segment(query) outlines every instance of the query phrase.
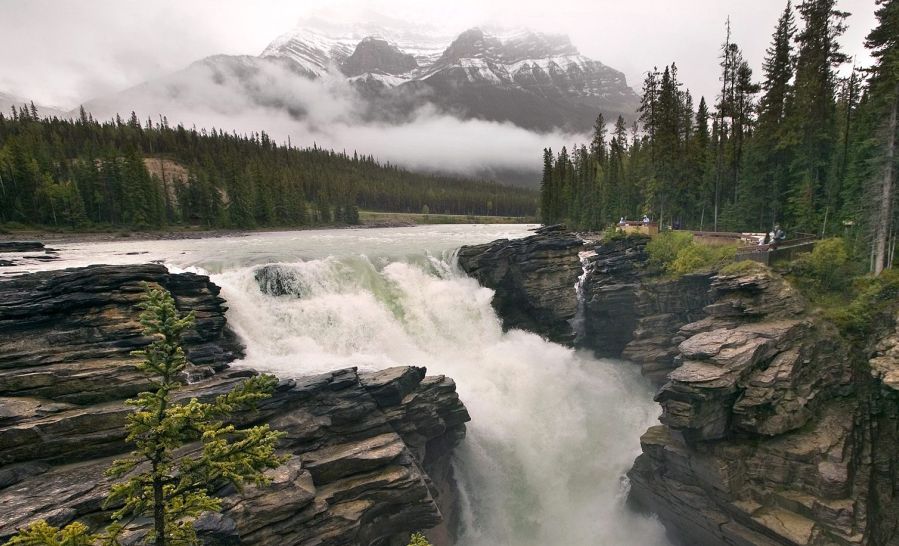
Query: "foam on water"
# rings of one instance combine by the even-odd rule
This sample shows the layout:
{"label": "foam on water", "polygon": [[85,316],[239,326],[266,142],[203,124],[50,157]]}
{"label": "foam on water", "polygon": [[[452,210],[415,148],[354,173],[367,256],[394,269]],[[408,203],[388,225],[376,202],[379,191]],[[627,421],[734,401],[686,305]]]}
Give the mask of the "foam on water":
{"label": "foam on water", "polygon": [[[639,436],[659,414],[648,385],[629,364],[593,358],[522,331],[504,332],[490,303],[493,293],[457,270],[448,254],[437,257],[422,253],[416,256],[381,258],[356,255],[283,263],[259,273],[259,266],[242,267],[213,275],[229,304],[228,320],[247,345],[247,358],[240,364],[290,377],[351,366],[369,370],[399,365],[426,365],[429,374],[446,374],[454,379],[473,420],[454,460],[465,510],[459,546],[537,545],[560,544],[583,546],[631,544],[645,546],[666,544],[661,526],[654,520],[629,511],[623,504],[627,486],[624,474],[639,452]],[[269,295],[275,279],[284,295]]]}

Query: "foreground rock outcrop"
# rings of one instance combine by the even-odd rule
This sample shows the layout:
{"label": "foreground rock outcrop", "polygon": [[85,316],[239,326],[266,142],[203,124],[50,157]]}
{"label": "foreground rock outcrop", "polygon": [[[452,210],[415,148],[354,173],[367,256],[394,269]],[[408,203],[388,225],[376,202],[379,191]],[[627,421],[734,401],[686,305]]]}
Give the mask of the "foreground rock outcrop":
{"label": "foreground rock outcrop", "polygon": [[583,240],[560,226],[538,229],[535,235],[515,240],[499,240],[484,245],[464,246],[458,251],[458,262],[463,271],[475,278],[484,286],[495,290],[493,305],[502,319],[504,327],[523,329],[538,333],[553,341],[564,343],[572,343],[576,335],[571,324],[578,310],[578,303],[574,288],[583,270],[579,255],[585,246]]}
{"label": "foreground rock outcrop", "polygon": [[[109,486],[103,473],[116,456],[127,451],[122,424],[129,409],[122,402],[148,386],[129,351],[145,344],[134,307],[142,294],[144,281],[170,289],[180,310],[196,312],[196,325],[185,337],[185,349],[193,365],[182,396],[205,398],[220,394],[255,371],[228,367],[243,349],[227,327],[218,288],[202,275],[169,273],[160,265],[140,266],[100,266],[22,276],[0,282],[0,542],[12,535],[16,528],[40,517],[59,525],[78,519],[96,525],[105,518],[101,505]],[[313,377],[282,378],[273,397],[261,404],[257,412],[238,415],[241,423],[266,422],[287,433],[279,448],[291,458],[273,473],[270,487],[218,491],[224,499],[224,512],[203,517],[197,525],[208,544],[375,545],[405,544],[409,531],[432,528],[454,517],[450,455],[464,434],[468,414],[458,397],[452,380],[442,376],[426,377],[424,368],[402,367],[367,374],[349,368]]]}

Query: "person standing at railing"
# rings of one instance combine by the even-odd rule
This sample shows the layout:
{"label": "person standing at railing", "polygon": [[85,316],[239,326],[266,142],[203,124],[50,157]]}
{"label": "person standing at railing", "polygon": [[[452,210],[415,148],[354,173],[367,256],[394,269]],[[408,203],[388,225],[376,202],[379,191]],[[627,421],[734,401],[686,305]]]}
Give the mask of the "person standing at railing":
{"label": "person standing at railing", "polygon": [[786,236],[785,232],[778,223],[774,228],[774,240],[778,243],[785,240]]}

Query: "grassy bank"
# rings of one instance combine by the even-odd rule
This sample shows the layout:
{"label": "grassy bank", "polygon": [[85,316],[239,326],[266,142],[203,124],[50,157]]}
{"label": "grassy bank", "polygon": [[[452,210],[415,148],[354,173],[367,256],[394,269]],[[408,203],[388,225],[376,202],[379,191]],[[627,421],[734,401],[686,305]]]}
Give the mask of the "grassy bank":
{"label": "grassy bank", "polygon": [[456,215],[384,212],[360,211],[359,215],[361,223],[365,225],[393,225],[426,224],[523,224],[538,223],[535,217],[489,216],[481,215]]}

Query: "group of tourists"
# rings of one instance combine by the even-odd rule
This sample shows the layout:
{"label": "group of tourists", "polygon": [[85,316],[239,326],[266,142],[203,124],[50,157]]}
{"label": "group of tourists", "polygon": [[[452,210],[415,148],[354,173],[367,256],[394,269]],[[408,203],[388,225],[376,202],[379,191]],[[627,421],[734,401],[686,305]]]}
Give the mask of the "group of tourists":
{"label": "group of tourists", "polygon": [[[644,214],[642,221],[643,225],[649,225],[651,222],[651,218],[650,220],[649,216]],[[628,221],[623,217],[621,217],[619,221],[619,226],[624,226],[628,224]]]}

